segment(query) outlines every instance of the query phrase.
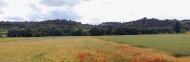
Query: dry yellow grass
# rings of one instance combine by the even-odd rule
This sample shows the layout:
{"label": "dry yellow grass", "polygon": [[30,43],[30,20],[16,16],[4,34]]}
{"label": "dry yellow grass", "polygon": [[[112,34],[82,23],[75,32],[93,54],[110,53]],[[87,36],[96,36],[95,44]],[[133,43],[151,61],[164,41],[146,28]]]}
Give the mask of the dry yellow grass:
{"label": "dry yellow grass", "polygon": [[[0,62],[183,62],[181,61],[185,62],[189,61],[189,58],[178,58],[178,59],[168,55],[162,52],[157,51],[153,49],[149,49],[133,47],[129,45],[122,44],[118,44],[110,41],[107,41],[99,39],[92,37],[44,37],[40,38],[19,38],[20,39],[18,40],[10,40],[13,39],[18,39],[18,38],[6,38],[6,40],[0,40],[1,41],[0,44]],[[4,42],[8,40],[10,41],[8,42]]]}

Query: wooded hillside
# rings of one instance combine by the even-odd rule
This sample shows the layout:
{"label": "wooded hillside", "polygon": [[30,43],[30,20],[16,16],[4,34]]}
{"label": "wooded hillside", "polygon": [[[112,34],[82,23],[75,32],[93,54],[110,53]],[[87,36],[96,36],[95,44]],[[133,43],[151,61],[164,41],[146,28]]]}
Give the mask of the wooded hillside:
{"label": "wooded hillside", "polygon": [[38,22],[12,22],[4,21],[0,22],[0,26],[1,32],[5,33],[7,36],[12,37],[32,37],[51,36],[78,36],[97,35],[130,35],[149,34],[155,34],[174,33],[183,33],[190,30],[190,20],[175,20],[177,19],[171,20],[167,19],[165,20],[161,20],[153,18],[149,19],[145,18],[140,19],[130,22],[121,23],[119,22],[107,22],[97,25],[84,24],[70,20],[59,20],[61,19],[50,20]]}

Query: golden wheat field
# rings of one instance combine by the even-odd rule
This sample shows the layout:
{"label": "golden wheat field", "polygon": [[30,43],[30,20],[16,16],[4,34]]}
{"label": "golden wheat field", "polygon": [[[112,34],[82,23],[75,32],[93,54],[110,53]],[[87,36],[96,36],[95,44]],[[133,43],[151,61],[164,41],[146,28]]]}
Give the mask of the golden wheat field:
{"label": "golden wheat field", "polygon": [[67,37],[33,37],[23,38],[25,37],[17,38],[0,38],[0,62],[189,62],[190,57],[176,58],[168,54],[166,53],[168,52],[159,51],[154,49],[148,48],[143,48],[135,47],[130,45],[124,44],[119,44],[111,41],[100,39],[95,37],[87,36],[83,36],[79,37],[75,36]]}

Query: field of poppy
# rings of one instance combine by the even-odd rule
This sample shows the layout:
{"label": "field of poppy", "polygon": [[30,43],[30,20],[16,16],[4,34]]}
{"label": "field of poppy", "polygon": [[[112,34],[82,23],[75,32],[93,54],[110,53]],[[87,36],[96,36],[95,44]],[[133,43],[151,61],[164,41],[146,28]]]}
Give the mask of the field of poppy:
{"label": "field of poppy", "polygon": [[[103,36],[99,37],[91,36],[66,36],[64,37],[28,37],[8,38],[0,38],[0,62],[188,62],[190,59],[189,57],[178,58],[171,55],[166,51],[159,50],[149,47],[151,48],[147,48],[136,46],[132,44],[123,44],[116,42],[118,41],[112,40],[115,38],[124,37],[126,37],[126,39],[131,36],[117,36],[119,37],[111,36]],[[110,37],[114,38],[112,39],[109,38],[109,37]]]}

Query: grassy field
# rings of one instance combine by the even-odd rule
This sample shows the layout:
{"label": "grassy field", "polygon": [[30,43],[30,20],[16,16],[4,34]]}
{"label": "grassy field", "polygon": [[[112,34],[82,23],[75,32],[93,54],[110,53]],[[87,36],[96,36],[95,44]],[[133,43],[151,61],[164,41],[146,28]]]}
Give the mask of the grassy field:
{"label": "grassy field", "polygon": [[134,35],[118,36],[110,36],[98,37],[101,39],[105,40],[114,41],[118,43],[133,45],[133,46],[145,48],[151,48],[163,51],[165,51],[173,55],[173,56],[180,57],[185,56],[189,56],[190,54],[190,34],[172,34],[168,35]]}
{"label": "grassy field", "polygon": [[[188,50],[184,50],[183,51],[183,47],[188,49],[188,43],[183,43],[188,40],[189,35],[143,35],[141,36],[102,36],[98,37],[92,36],[83,36],[79,37],[75,36],[67,37],[33,37],[5,38],[0,38],[0,62],[186,62],[190,61],[189,57],[176,58],[166,53],[168,52],[173,52],[173,49],[175,49],[174,52],[177,51],[188,52]],[[166,47],[161,47],[165,45],[172,45],[174,46]],[[158,39],[162,39],[164,41],[158,41]],[[154,40],[148,40],[148,38],[152,39]],[[159,43],[161,42],[166,42],[164,43]],[[170,48],[174,48],[172,49],[170,51]],[[179,45],[184,45],[184,47],[183,46]],[[168,39],[165,38],[167,37]],[[174,38],[172,39],[169,38]],[[167,42],[165,41],[168,40]],[[179,42],[177,43],[174,42]],[[120,43],[125,43],[123,44]],[[137,45],[135,46],[132,45]]]}

